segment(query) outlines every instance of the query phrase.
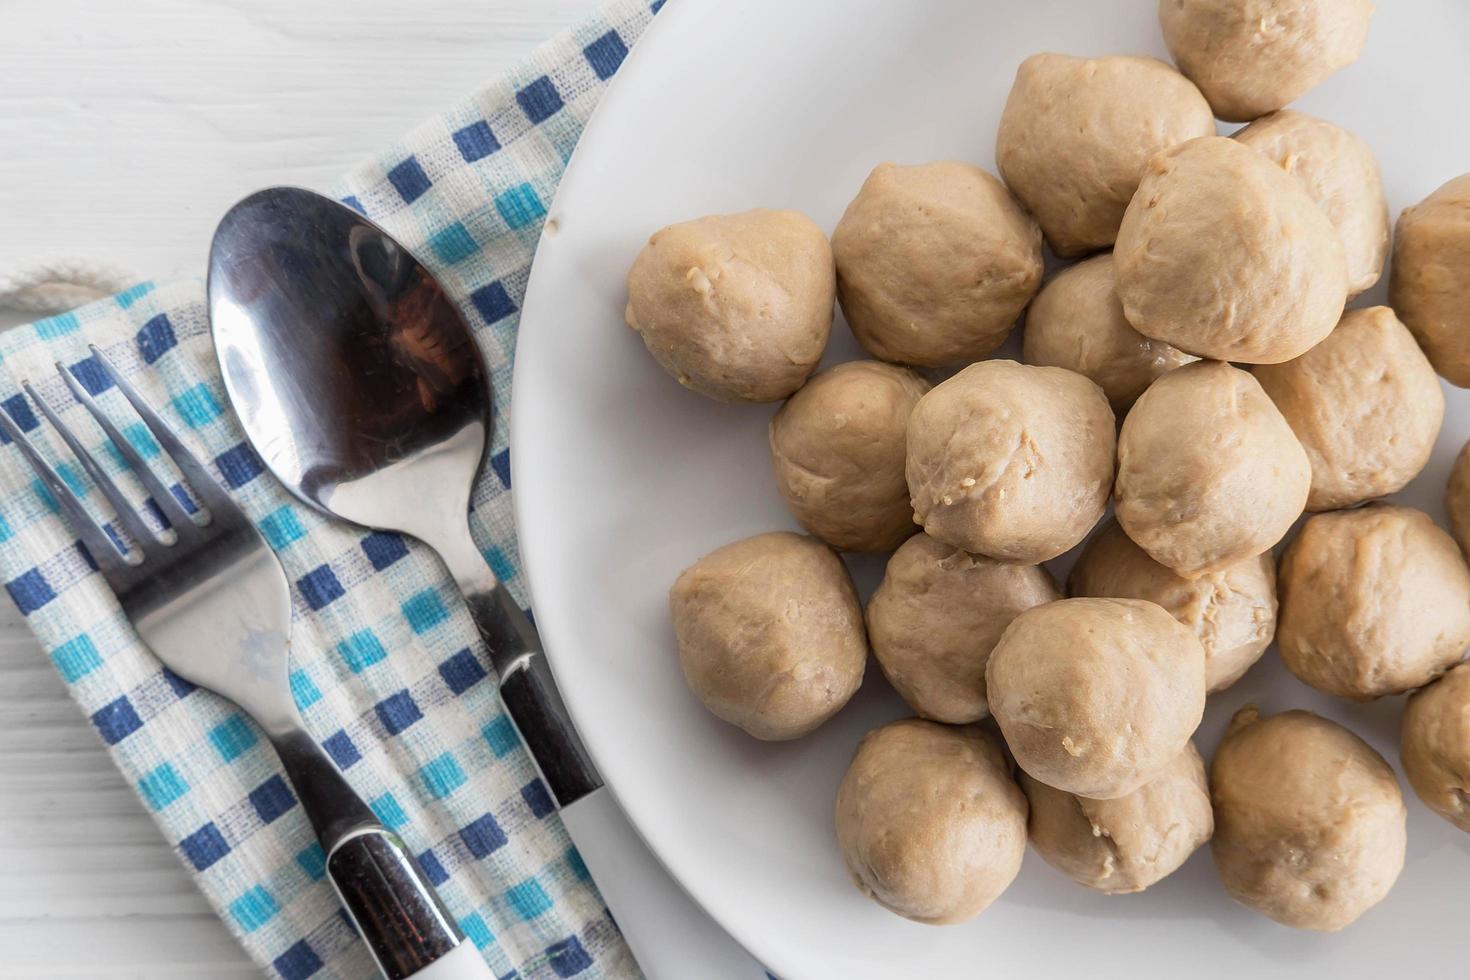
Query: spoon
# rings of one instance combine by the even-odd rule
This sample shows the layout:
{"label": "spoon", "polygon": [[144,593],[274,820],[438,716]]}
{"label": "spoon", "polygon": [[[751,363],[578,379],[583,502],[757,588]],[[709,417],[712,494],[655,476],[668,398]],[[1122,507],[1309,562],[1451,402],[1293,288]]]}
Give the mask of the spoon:
{"label": "spoon", "polygon": [[641,872],[630,856],[640,845],[607,791],[565,709],[534,627],[490,568],[471,538],[468,521],[471,492],[487,447],[493,406],[489,381],[471,330],[430,272],[384,230],[332,199],[296,188],[272,188],[250,195],[224,215],[211,246],[208,281],[211,327],[228,397],[256,453],[289,491],[316,510],[357,524],[412,536],[437,551],[461,590],[498,676],[501,701],[537,765],[569,831],[635,952],[650,972],[673,922],[629,928],[650,891],[673,892],[673,883]]}
{"label": "spoon", "polygon": [[275,187],[249,196],[225,214],[212,241],[208,285],[211,327],[226,389],[253,448],[284,486],[309,506],[352,523],[413,536],[438,552],[464,596],[500,681],[501,699],[558,804],[565,807],[600,787],[601,781],[567,714],[532,625],[476,548],[468,524],[470,497],[489,439],[492,400],[488,379],[469,327],[432,275],[391,237],[351,209],[307,190]]}

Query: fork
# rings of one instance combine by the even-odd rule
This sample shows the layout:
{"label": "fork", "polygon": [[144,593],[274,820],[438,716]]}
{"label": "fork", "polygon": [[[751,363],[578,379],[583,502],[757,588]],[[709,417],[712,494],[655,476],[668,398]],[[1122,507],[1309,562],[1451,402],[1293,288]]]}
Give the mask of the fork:
{"label": "fork", "polygon": [[286,574],[258,530],[169,426],[95,345],[91,353],[177,466],[196,505],[174,494],[67,368],[55,365],[73,395],[93,416],[149,494],[166,527],[157,535],[47,401],[26,380],[22,386],[111,505],[128,543],[98,523],[5,411],[0,411],[0,424],[55,500],[146,646],[175,674],[231,700],[252,717],[268,737],[325,852],[329,879],[382,974],[390,980],[480,980],[494,976],[463,934],[403,842],[379,822],[305,728],[288,683],[290,607]]}

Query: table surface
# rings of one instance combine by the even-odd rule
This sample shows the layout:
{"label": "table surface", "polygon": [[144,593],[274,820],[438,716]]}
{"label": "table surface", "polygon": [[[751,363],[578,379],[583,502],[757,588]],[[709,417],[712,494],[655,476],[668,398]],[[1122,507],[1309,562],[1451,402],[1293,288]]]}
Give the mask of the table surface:
{"label": "table surface", "polygon": [[[148,279],[202,274],[213,224],[230,204],[258,186],[282,182],[321,187],[423,119],[509,66],[542,40],[587,15],[595,0],[312,0],[139,0],[118,4],[74,0],[0,1],[0,271],[72,255],[100,259]],[[253,977],[259,974],[211,911],[121,775],[8,600],[0,600],[0,896],[0,947],[5,977]]]}

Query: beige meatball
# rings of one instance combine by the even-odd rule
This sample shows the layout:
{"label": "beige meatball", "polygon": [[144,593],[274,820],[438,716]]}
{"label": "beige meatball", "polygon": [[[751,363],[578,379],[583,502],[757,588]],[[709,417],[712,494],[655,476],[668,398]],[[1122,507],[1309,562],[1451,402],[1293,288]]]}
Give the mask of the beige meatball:
{"label": "beige meatball", "polygon": [[1388,307],[1349,310],[1332,333],[1309,352],[1282,364],[1257,366],[1253,374],[1286,419],[1307,453],[1311,466],[1311,487],[1306,506],[1309,511],[1336,510],[1399,491],[1417,475],[1428,461],[1443,420],[1445,401],[1435,372],[1409,332]]}
{"label": "beige meatball", "polygon": [[837,837],[844,860],[859,890],[898,915],[929,924],[952,924],[974,917],[991,904],[1013,882],[1025,854],[1027,801],[1011,777],[997,742],[976,726],[954,728],[916,719],[905,719],[873,730],[864,737],[839,787],[835,817]]}
{"label": "beige meatball", "polygon": [[847,362],[816,375],[775,414],[769,426],[769,441],[778,489],[801,525],[837,549],[860,551],[891,550],[918,530],[913,519],[904,472],[907,421],[911,410],[931,385],[908,369],[874,361]]}
{"label": "beige meatball", "polygon": [[1208,104],[1195,86],[1166,63],[1148,57],[1116,56],[1089,59],[1054,53],[1032,55],[1020,64],[1002,116],[997,139],[997,163],[1005,182],[1035,216],[1048,242],[1060,256],[1074,256],[1110,246],[1149,157],[1158,151],[1199,136],[1215,135],[1215,124]]}
{"label": "beige meatball", "polygon": [[1129,322],[1142,334],[1200,356],[1251,363],[1273,363],[1299,356],[1327,335],[1340,317],[1347,297],[1346,261],[1337,229],[1299,181],[1256,151],[1228,138],[1206,137],[1176,146],[1153,157],[1123,220],[1114,251],[1118,294]]}
{"label": "beige meatball", "polygon": [[1401,757],[1406,777],[1417,795],[1428,807],[1463,831],[1470,832],[1470,664],[1461,664],[1427,687],[1410,696],[1403,715],[1401,735]]}
{"label": "beige meatball", "polygon": [[1448,482],[1445,500],[1445,504],[1451,529],[1464,552],[1470,555],[1470,443],[1467,443],[1458,455],[1453,465]]}
{"label": "beige meatball", "polygon": [[835,271],[831,248],[821,230],[800,212],[755,210],[737,214],[705,217],[663,228],[651,237],[629,271],[626,322],[640,337],[657,362],[685,387],[725,402],[776,402],[797,390],[814,370],[826,346],[833,315]]}
{"label": "beige meatball", "polygon": [[1347,269],[1349,296],[1356,295],[1378,282],[1389,250],[1389,218],[1379,166],[1370,147],[1359,137],[1332,123],[1292,110],[1282,110],[1258,120],[1236,134],[1234,138],[1260,152],[1296,177],[1331,220],[1343,245]]}
{"label": "beige meatball", "polygon": [[1377,504],[1363,508],[1317,515],[1306,522],[1283,556],[1280,571],[1280,620],[1277,639],[1283,664],[1302,681],[1324,692],[1360,700],[1401,693],[1429,682],[1460,660],[1470,642],[1470,572],[1454,541],[1423,512],[1399,506]]}
{"label": "beige meatball", "polygon": [[878,663],[894,688],[920,717],[953,724],[973,722],[988,716],[984,670],[992,650],[1009,623],[1023,611],[1060,598],[1055,581],[1043,567],[1008,564],[963,551],[921,533],[907,540],[889,560],[883,579],[866,606],[869,640]]}
{"label": "beige meatball", "polygon": [[740,540],[713,551],[682,572],[670,590],[670,604],[681,666],[691,690],[715,715],[764,740],[792,739],[811,731],[836,713],[858,689],[864,673],[867,651],[862,614],[854,586],[842,561],[826,546],[815,539],[787,532],[772,532]]}
{"label": "beige meatball", "polygon": [[1250,374],[1221,362],[1202,362],[1177,369],[1161,377],[1141,397],[1125,419],[1119,436],[1115,512],[1127,535],[1157,561],[1185,578],[1196,578],[1266,552],[1283,537],[1304,508],[1312,476],[1307,455],[1280,412]]}
{"label": "beige meatball", "polygon": [[1198,359],[1169,345],[1143,336],[1129,325],[1115,291],[1113,257],[1109,252],[1064,269],[1046,284],[1027,310],[1022,358],[1029,364],[1066,368],[1087,377],[1103,389],[1115,412],[1124,413],[1153,380],[1167,371]]}
{"label": "beige meatball", "polygon": [[1212,762],[1210,786],[1216,816],[1211,852],[1223,885],[1234,900],[1290,927],[1334,932],[1350,924],[1387,895],[1403,867],[1406,844],[1406,811],[1395,775],[1380,755],[1353,733],[1308,711],[1292,710],[1262,720],[1253,705],[1238,711]]}
{"label": "beige meatball", "polygon": [[1021,208],[1002,183],[984,170],[964,163],[945,161],[913,166],[882,164],[873,170],[837,225],[832,238],[841,306],[859,343],[876,358],[905,364],[935,366],[969,362],[984,357],[1000,345],[1039,286],[1042,275],[1041,234],[1034,220]]}
{"label": "beige meatball", "polygon": [[991,359],[969,366],[922,397],[909,418],[906,473],[915,518],[934,538],[956,547],[1004,561],[1033,564],[1056,557],[1080,542],[1104,513],[1112,477],[1115,440],[1115,419],[1101,389],[1080,375],[1061,369]]}
{"label": "beige meatball", "polygon": [[1133,792],[1113,800],[1094,800],[1057,790],[1021,773],[1019,778],[1030,805],[1028,829],[1031,843],[1045,861],[1086,887],[1108,894],[1140,892],[1175,871],[1213,834],[1213,817],[1204,764],[1192,742],[1162,772]]}
{"label": "beige meatball", "polygon": [[1355,62],[1364,47],[1373,10],[1371,0],[1159,0],[1159,15],[1165,41],[1179,69],[1197,84],[1220,119],[1246,122],[1287,105],[1339,70]]}
{"label": "beige meatball", "polygon": [[1127,599],[1072,598],[1039,606],[1016,616],[993,651],[986,672],[989,706],[1019,766],[1034,778],[1057,789],[1094,799],[1112,799],[1127,795],[1159,775],[1182,751],[1201,720],[1205,699],[1205,658],[1197,637],[1154,603]]}
{"label": "beige meatball", "polygon": [[1133,542],[1114,520],[1088,543],[1071,572],[1068,591],[1071,596],[1138,599],[1155,603],[1196,634],[1206,655],[1206,691],[1213,693],[1233,685],[1261,656],[1274,638],[1277,614],[1275,566],[1269,553],[1248,558],[1193,579],[1185,579],[1153,559]]}
{"label": "beige meatball", "polygon": [[1405,209],[1397,222],[1390,276],[1390,303],[1415,336],[1439,374],[1458,387],[1470,387],[1470,173],[1446,183],[1418,205]]}

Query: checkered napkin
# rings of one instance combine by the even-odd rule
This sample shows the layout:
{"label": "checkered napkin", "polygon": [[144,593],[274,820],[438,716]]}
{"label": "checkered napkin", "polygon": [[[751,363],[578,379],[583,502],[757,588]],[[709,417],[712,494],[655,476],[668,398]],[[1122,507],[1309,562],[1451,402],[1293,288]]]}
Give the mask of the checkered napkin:
{"label": "checkered napkin", "polygon": [[[500,977],[627,977],[638,971],[501,707],[470,617],[442,566],[419,544],[334,523],[294,503],[251,452],[226,405],[210,342],[202,284],[197,283],[142,284],[105,302],[0,334],[0,402],[97,516],[111,517],[101,495],[20,393],[20,381],[30,379],[138,503],[145,495],[84,409],[70,397],[53,364],[67,364],[147,459],[167,465],[157,446],[87,350],[97,344],[175,425],[262,530],[292,581],[293,627],[291,686],[307,725],[383,822],[406,839],[469,938]],[[255,959],[284,980],[371,977],[376,971],[323,877],[324,856],[265,738],[235,707],[168,672],[140,644],[92,563],[14,447],[0,446],[0,576],[74,696],[211,903]],[[472,529],[494,571],[524,600],[512,523],[506,421],[518,308],[545,211],[577,139],[606,84],[664,0],[612,0],[587,22],[545,45],[518,69],[427,123],[344,181],[338,196],[387,228],[433,268],[476,329],[497,393],[492,457],[473,496]]]}

